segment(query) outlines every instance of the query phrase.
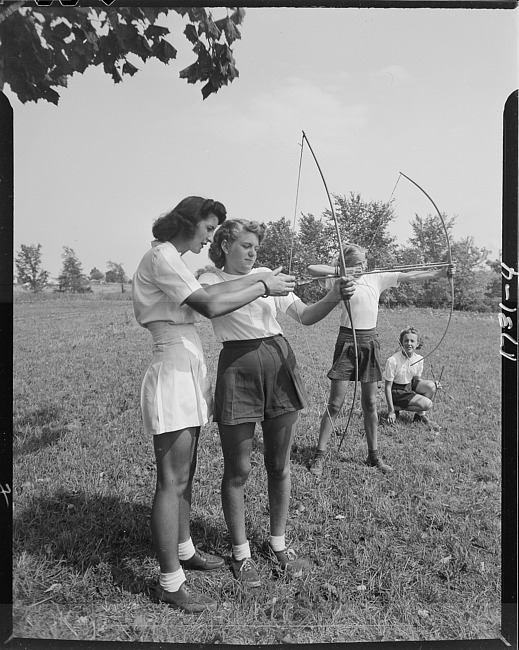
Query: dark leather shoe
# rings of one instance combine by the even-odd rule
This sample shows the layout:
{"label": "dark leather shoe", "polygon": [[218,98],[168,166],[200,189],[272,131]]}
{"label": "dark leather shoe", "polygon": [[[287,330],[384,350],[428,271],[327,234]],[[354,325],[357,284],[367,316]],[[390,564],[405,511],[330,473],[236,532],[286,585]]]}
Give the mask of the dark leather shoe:
{"label": "dark leather shoe", "polygon": [[182,568],[191,570],[210,571],[218,569],[223,567],[225,563],[224,559],[218,556],[209,554],[197,549],[192,557],[187,560],[179,560]]}
{"label": "dark leather shoe", "polygon": [[155,595],[158,600],[167,604],[175,608],[181,609],[187,613],[198,613],[207,610],[216,610],[217,606],[217,602],[208,596],[194,592],[188,589],[185,582],[184,582],[178,591],[172,592],[163,589],[158,582],[155,587]]}
{"label": "dark leather shoe", "polygon": [[385,463],[379,458],[368,455],[367,459],[364,462],[364,464],[370,467],[376,467],[380,471],[385,474],[391,473],[393,471],[393,467]]}

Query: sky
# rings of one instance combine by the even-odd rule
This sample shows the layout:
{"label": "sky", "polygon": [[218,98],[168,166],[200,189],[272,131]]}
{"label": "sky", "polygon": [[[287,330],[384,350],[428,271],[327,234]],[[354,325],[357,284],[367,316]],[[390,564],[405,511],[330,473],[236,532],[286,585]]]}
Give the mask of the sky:
{"label": "sky", "polygon": [[[192,193],[222,201],[230,216],[269,222],[286,216],[292,222],[302,212],[319,216],[329,207],[323,185],[308,149],[304,149],[297,205],[296,201],[301,135],[304,130],[323,170],[329,190],[335,194],[359,193],[364,200],[388,201],[401,170],[421,185],[448,217],[456,216],[453,239],[473,237],[475,245],[491,250],[490,259],[498,259],[501,245],[502,123],[505,100],[517,87],[517,10],[494,9],[298,8],[247,8],[240,41],[233,46],[239,78],[204,101],[198,85],[189,85],[177,74],[195,59],[182,33],[184,21],[175,14],[159,22],[173,26],[172,42],[179,51],[177,59],[168,65],[153,61],[138,65],[141,72],[117,85],[97,67],[72,78],[57,107],[45,102],[21,104],[7,86],[3,89],[14,110],[15,160],[15,254],[22,244],[42,244],[42,265],[54,278],[60,273],[64,245],[74,249],[87,275],[94,266],[105,273],[108,261],[119,262],[130,277],[150,244],[152,222]],[[435,212],[425,197],[409,182],[401,179],[393,196],[396,220],[391,230],[402,246],[410,235],[409,223],[417,213],[422,216]],[[207,263],[207,256],[188,253],[184,258],[193,271]]]}

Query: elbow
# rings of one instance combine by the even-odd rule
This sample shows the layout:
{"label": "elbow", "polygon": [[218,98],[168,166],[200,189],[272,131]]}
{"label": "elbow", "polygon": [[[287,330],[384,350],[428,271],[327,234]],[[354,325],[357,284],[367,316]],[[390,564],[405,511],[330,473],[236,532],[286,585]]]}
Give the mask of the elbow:
{"label": "elbow", "polygon": [[211,303],[207,302],[202,302],[190,305],[192,309],[201,315],[206,318],[211,319],[218,315],[215,308]]}
{"label": "elbow", "polygon": [[203,305],[203,311],[199,312],[205,317],[209,319],[213,319],[219,315],[218,310],[216,306],[210,303],[207,303]]}
{"label": "elbow", "polygon": [[316,317],[311,315],[306,315],[306,317],[303,313],[300,317],[300,321],[302,325],[306,326],[310,326],[316,324],[319,320],[320,319]]}

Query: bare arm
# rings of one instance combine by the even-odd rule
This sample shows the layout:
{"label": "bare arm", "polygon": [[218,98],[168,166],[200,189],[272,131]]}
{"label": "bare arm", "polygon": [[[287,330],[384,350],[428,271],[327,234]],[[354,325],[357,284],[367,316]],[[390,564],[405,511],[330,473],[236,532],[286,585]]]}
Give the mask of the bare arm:
{"label": "bare arm", "polygon": [[[236,277],[236,279],[219,282],[212,284],[206,284],[202,282],[202,285],[210,296],[226,294],[231,292],[238,291],[251,286],[259,282],[266,282],[270,292],[269,295],[286,295],[285,285],[277,285],[273,280],[275,276],[290,282],[296,279],[292,276],[281,273],[281,266],[272,271],[268,270],[257,273],[250,273],[246,275]],[[266,292],[265,288],[262,283],[264,290],[262,295]]]}
{"label": "bare arm", "polygon": [[385,380],[384,391],[385,389],[385,394],[388,410],[388,415],[387,419],[390,424],[394,423],[396,419],[396,416],[392,399],[392,393],[391,393],[393,382],[392,380]]}
{"label": "bare arm", "polygon": [[312,265],[307,266],[309,274],[315,277],[320,277],[330,275],[337,275],[337,270],[338,270],[337,266],[328,265],[322,264]]}
{"label": "bare arm", "polygon": [[442,277],[452,277],[455,272],[455,265],[451,264],[450,266],[431,271],[423,271],[417,270],[398,274],[398,283],[407,282],[412,283],[441,278]]}
{"label": "bare arm", "polygon": [[[257,278],[253,283],[243,283],[244,287],[237,290],[225,291],[226,285],[237,282],[241,280],[220,283],[199,289],[192,293],[185,301],[193,309],[209,319],[229,313],[246,305],[267,293],[269,295],[287,295],[295,289],[295,278],[282,274],[277,271],[269,273],[268,279],[262,279],[260,274],[255,274],[250,277]],[[224,291],[215,291],[214,287],[223,287]]]}
{"label": "bare arm", "polygon": [[330,313],[341,300],[351,298],[355,290],[353,278],[347,277],[342,277],[335,281],[331,290],[319,301],[310,305],[307,305],[299,301],[290,306],[287,312],[288,315],[304,325],[312,325],[321,320]]}

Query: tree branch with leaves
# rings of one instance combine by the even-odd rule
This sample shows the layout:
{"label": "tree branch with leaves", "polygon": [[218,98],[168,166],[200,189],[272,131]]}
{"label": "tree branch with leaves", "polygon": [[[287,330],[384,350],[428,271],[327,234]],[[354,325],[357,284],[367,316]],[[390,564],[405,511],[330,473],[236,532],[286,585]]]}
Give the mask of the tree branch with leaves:
{"label": "tree branch with leaves", "polygon": [[239,76],[232,50],[233,43],[242,36],[239,29],[246,11],[239,7],[222,7],[226,15],[215,21],[211,10],[203,7],[177,7],[173,8],[141,7],[100,8],[90,7],[27,7],[23,1],[6,7],[0,7],[0,90],[7,84],[22,103],[42,99],[57,105],[60,98],[59,89],[66,87],[72,74],[85,72],[87,68],[102,65],[105,73],[112,77],[114,83],[120,83],[125,75],[133,76],[139,71],[138,64],[154,58],[166,64],[177,57],[177,50],[170,41],[172,37],[169,27],[159,24],[159,17],[173,11],[181,15],[187,23],[183,33],[192,45],[196,58],[195,62],[180,72],[179,77],[191,83],[203,82],[202,95],[204,99]]}

